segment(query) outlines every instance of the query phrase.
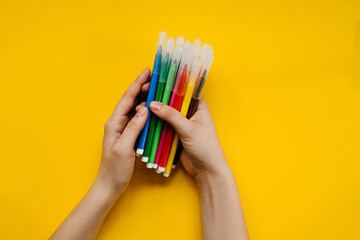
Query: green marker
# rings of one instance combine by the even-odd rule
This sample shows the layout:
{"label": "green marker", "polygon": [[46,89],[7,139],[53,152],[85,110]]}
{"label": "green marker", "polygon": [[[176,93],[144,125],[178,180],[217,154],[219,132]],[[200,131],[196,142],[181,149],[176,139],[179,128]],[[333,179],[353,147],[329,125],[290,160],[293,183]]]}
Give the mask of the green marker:
{"label": "green marker", "polygon": [[[165,53],[163,54],[164,58],[163,57],[158,83],[155,96],[154,101],[161,101],[162,99],[163,94],[170,65],[171,57],[172,52],[174,47],[174,39],[169,37],[166,43]],[[158,120],[158,118],[156,115],[152,114],[150,119],[150,123],[149,130],[144,153],[142,157],[142,162],[148,162],[151,147],[155,130],[155,127]]]}
{"label": "green marker", "polygon": [[[168,105],[170,100],[178,67],[180,62],[182,49],[182,46],[184,42],[184,38],[182,37],[178,37],[176,41],[176,43],[173,55],[168,74],[165,87],[164,93],[162,97],[161,102],[167,105]],[[147,168],[157,168],[159,164],[154,164],[154,162],[162,130],[164,122],[162,119],[158,119],[153,135],[153,139],[152,142],[149,147],[150,147],[150,152],[147,165]],[[148,148],[148,144],[147,143],[146,148],[147,149]]]}

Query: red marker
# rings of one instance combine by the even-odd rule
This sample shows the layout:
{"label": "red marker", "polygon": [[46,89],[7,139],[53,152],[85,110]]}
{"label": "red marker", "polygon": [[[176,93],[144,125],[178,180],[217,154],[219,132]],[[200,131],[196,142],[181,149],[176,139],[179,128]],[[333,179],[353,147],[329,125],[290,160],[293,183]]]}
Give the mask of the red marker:
{"label": "red marker", "polygon": [[[171,98],[169,106],[171,106],[177,110],[180,111],[183,100],[185,93],[188,79],[191,62],[193,58],[193,51],[189,48],[185,48],[182,60],[180,66],[177,78],[173,92]],[[166,167],[167,162],[174,134],[174,129],[170,125],[166,124],[161,135],[161,137],[155,161],[155,163],[159,156],[159,167],[157,171],[159,173],[164,172]]]}

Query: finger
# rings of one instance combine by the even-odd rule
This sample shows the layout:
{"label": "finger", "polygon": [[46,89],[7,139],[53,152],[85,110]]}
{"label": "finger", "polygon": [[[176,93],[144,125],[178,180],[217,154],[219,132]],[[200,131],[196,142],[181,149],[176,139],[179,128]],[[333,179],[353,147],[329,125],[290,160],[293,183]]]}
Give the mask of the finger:
{"label": "finger", "polygon": [[139,105],[137,105],[135,109],[137,113],[140,109],[140,108],[144,107],[146,104],[146,102],[144,102],[140,103]]}
{"label": "finger", "polygon": [[141,92],[136,98],[135,102],[134,100],[134,106],[132,107],[136,108],[134,107],[140,104],[140,103],[146,101],[147,99],[147,93],[145,93]]}
{"label": "finger", "polygon": [[136,99],[137,95],[140,93],[142,85],[148,80],[150,73],[150,71],[147,67],[136,79],[130,86],[124,94],[123,96],[118,103],[109,120],[112,124],[108,125],[114,126],[114,130],[118,131],[122,131],[126,124],[128,119],[127,115],[132,108]]}
{"label": "finger", "polygon": [[150,83],[151,82],[147,82],[143,85],[142,86],[141,90],[143,93],[147,93],[149,89]]}
{"label": "finger", "polygon": [[168,122],[175,130],[179,135],[181,137],[187,137],[191,131],[191,126],[189,120],[184,117],[180,112],[173,108],[169,106],[162,103],[154,101],[150,103],[150,107],[151,111],[159,117]]}
{"label": "finger", "polygon": [[149,79],[150,71],[147,67],[135,80],[129,87],[123,95],[124,96],[120,99],[119,103],[114,112],[117,115],[123,115],[128,113],[132,107],[136,98],[139,94],[141,90],[141,88],[147,81]]}
{"label": "finger", "polygon": [[145,107],[141,107],[141,108],[135,115],[128,123],[123,132],[120,138],[117,143],[115,143],[114,147],[124,147],[125,149],[129,148],[133,148],[135,144],[137,138],[145,124],[147,118],[148,112],[147,108]]}

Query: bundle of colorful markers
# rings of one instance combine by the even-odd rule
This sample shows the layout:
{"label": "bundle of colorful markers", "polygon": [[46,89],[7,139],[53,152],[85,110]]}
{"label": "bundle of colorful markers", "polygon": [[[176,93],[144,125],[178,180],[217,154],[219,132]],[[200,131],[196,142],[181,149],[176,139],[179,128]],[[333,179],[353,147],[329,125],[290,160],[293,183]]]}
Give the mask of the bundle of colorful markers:
{"label": "bundle of colorful markers", "polygon": [[[190,118],[195,114],[202,91],[213,61],[213,50],[211,46],[207,44],[201,45],[201,41],[197,39],[192,45],[188,40],[184,42],[184,38],[180,36],[176,41],[171,37],[166,40],[166,32],[161,32],[158,39],[157,50],[146,103],[147,109],[152,101],[158,101],[170,106],[181,112],[186,118]],[[145,125],[140,135],[136,153],[138,156],[142,156],[142,161],[147,163],[147,168],[155,168],[157,173],[162,173],[166,177],[170,176],[171,169],[175,167],[182,151],[182,146],[178,135],[170,125],[159,118],[150,111]]]}

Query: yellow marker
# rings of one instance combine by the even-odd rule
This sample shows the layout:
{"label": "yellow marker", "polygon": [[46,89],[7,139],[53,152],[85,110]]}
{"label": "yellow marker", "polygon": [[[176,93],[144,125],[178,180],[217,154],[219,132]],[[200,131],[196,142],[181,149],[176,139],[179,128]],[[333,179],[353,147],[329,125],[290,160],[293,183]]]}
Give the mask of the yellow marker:
{"label": "yellow marker", "polygon": [[[195,87],[195,83],[198,77],[201,66],[201,61],[197,57],[194,61],[192,66],[190,75],[190,79],[187,86],[186,91],[180,112],[183,116],[186,116],[190,103],[193,93]],[[169,155],[167,164],[165,170],[163,174],[167,178],[170,174],[175,156],[179,140],[179,137],[177,133],[175,133],[172,143]]]}

